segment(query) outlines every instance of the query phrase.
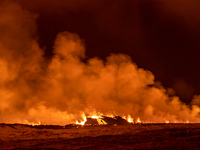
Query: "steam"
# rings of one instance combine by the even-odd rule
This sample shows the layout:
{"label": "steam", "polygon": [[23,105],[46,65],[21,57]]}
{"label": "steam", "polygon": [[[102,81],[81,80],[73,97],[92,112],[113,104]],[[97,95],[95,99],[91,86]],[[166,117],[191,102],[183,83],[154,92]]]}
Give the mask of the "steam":
{"label": "steam", "polygon": [[133,118],[139,118],[144,121],[161,122],[169,121],[172,122],[177,121],[184,122],[188,121],[193,122],[200,122],[199,113],[199,97],[196,96],[191,108],[181,102],[178,97],[169,95],[166,89],[154,81],[154,75],[149,71],[138,67],[131,59],[128,55],[122,54],[111,54],[105,61],[98,58],[91,58],[86,63],[81,60],[85,57],[85,48],[83,40],[75,33],[63,32],[58,34],[54,46],[54,55],[51,62],[46,62],[43,56],[43,51],[39,46],[37,42],[37,28],[35,22],[37,16],[23,9],[15,3],[3,1],[0,6],[0,76],[0,97],[1,101],[0,106],[0,122],[9,123],[15,123],[40,122],[43,124],[61,124],[74,123],[77,119],[81,119],[81,112],[88,114],[92,111],[95,110],[104,114],[109,113],[122,116],[130,114]]}

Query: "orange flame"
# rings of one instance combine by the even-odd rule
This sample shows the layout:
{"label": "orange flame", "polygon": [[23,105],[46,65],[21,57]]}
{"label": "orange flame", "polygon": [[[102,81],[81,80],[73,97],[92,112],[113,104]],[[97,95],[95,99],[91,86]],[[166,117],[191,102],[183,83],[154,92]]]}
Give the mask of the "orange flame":
{"label": "orange flame", "polygon": [[133,119],[134,120],[134,118],[132,118],[129,114],[127,117],[123,116],[125,117],[121,117],[126,120],[130,123],[134,123]]}
{"label": "orange flame", "polygon": [[33,123],[32,126],[36,126],[41,125],[40,121],[37,123]]}
{"label": "orange flame", "polygon": [[166,124],[170,123],[168,122],[170,121],[165,121]]}
{"label": "orange flame", "polygon": [[24,120],[23,123],[26,124],[34,126],[38,126],[42,124],[41,123],[39,120],[38,123],[34,122],[29,122],[28,120]]}
{"label": "orange flame", "polygon": [[74,124],[81,125],[85,125],[85,123],[87,120],[85,113],[81,113],[83,114],[81,115],[83,119],[84,120],[79,123],[79,121],[75,121],[77,122]]}
{"label": "orange flame", "polygon": [[141,123],[141,121],[139,117],[137,120],[137,123]]}

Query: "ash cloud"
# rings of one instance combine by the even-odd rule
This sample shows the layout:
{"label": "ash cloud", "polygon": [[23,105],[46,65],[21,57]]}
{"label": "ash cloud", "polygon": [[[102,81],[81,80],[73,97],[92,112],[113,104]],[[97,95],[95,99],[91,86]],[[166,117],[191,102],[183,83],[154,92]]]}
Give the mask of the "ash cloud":
{"label": "ash cloud", "polygon": [[96,57],[88,59],[86,63],[81,60],[85,57],[85,45],[82,39],[76,34],[65,31],[57,34],[54,44],[54,54],[50,62],[45,60],[44,55],[44,50],[40,48],[38,42],[36,21],[37,15],[31,13],[24,9],[19,5],[10,1],[2,1],[0,7],[0,70],[1,74],[0,83],[0,122],[9,123],[29,123],[33,122],[37,123],[39,121],[43,124],[61,124],[74,123],[77,119],[81,119],[81,112],[88,114],[95,109],[96,111],[104,114],[111,113],[122,116],[130,114],[133,118],[141,118],[142,121],[163,122],[168,121],[172,122],[177,121],[181,121],[200,122],[199,116],[198,97],[196,96],[193,104],[190,108],[185,104],[180,101],[178,97],[168,95],[167,90],[154,80],[154,76],[150,71],[140,68],[132,61],[130,56],[123,54],[112,54],[104,60]]}

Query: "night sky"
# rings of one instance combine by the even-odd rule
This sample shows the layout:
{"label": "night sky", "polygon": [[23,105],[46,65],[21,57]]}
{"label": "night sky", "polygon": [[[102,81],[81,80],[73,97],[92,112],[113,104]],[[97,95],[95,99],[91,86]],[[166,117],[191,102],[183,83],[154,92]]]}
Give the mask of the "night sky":
{"label": "night sky", "polygon": [[200,71],[199,63],[200,51],[200,36],[200,4],[199,0],[127,0],[123,1],[119,0],[67,0],[34,0],[30,1],[24,0],[14,0],[17,2],[25,9],[37,15],[38,37],[39,43],[41,48],[45,49],[45,57],[50,60],[53,55],[53,47],[56,36],[59,32],[67,31],[78,34],[85,42],[86,50],[86,55],[85,62],[88,58],[95,57],[99,57],[104,59],[112,53],[123,53],[129,55],[136,64],[140,67],[151,71],[155,76],[155,80],[160,82],[166,88],[173,88],[182,101],[189,103],[194,95],[200,94],[200,85],[199,81]]}

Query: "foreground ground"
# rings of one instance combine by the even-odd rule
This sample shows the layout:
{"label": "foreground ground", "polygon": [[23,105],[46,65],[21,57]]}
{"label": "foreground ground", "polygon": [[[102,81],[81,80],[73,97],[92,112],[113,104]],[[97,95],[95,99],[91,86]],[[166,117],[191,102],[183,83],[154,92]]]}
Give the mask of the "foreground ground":
{"label": "foreground ground", "polygon": [[129,125],[107,126],[89,126],[85,127],[68,125],[64,127],[58,126],[33,126],[14,124],[0,124],[0,149],[56,149],[121,149],[200,149],[200,124],[137,124]]}

